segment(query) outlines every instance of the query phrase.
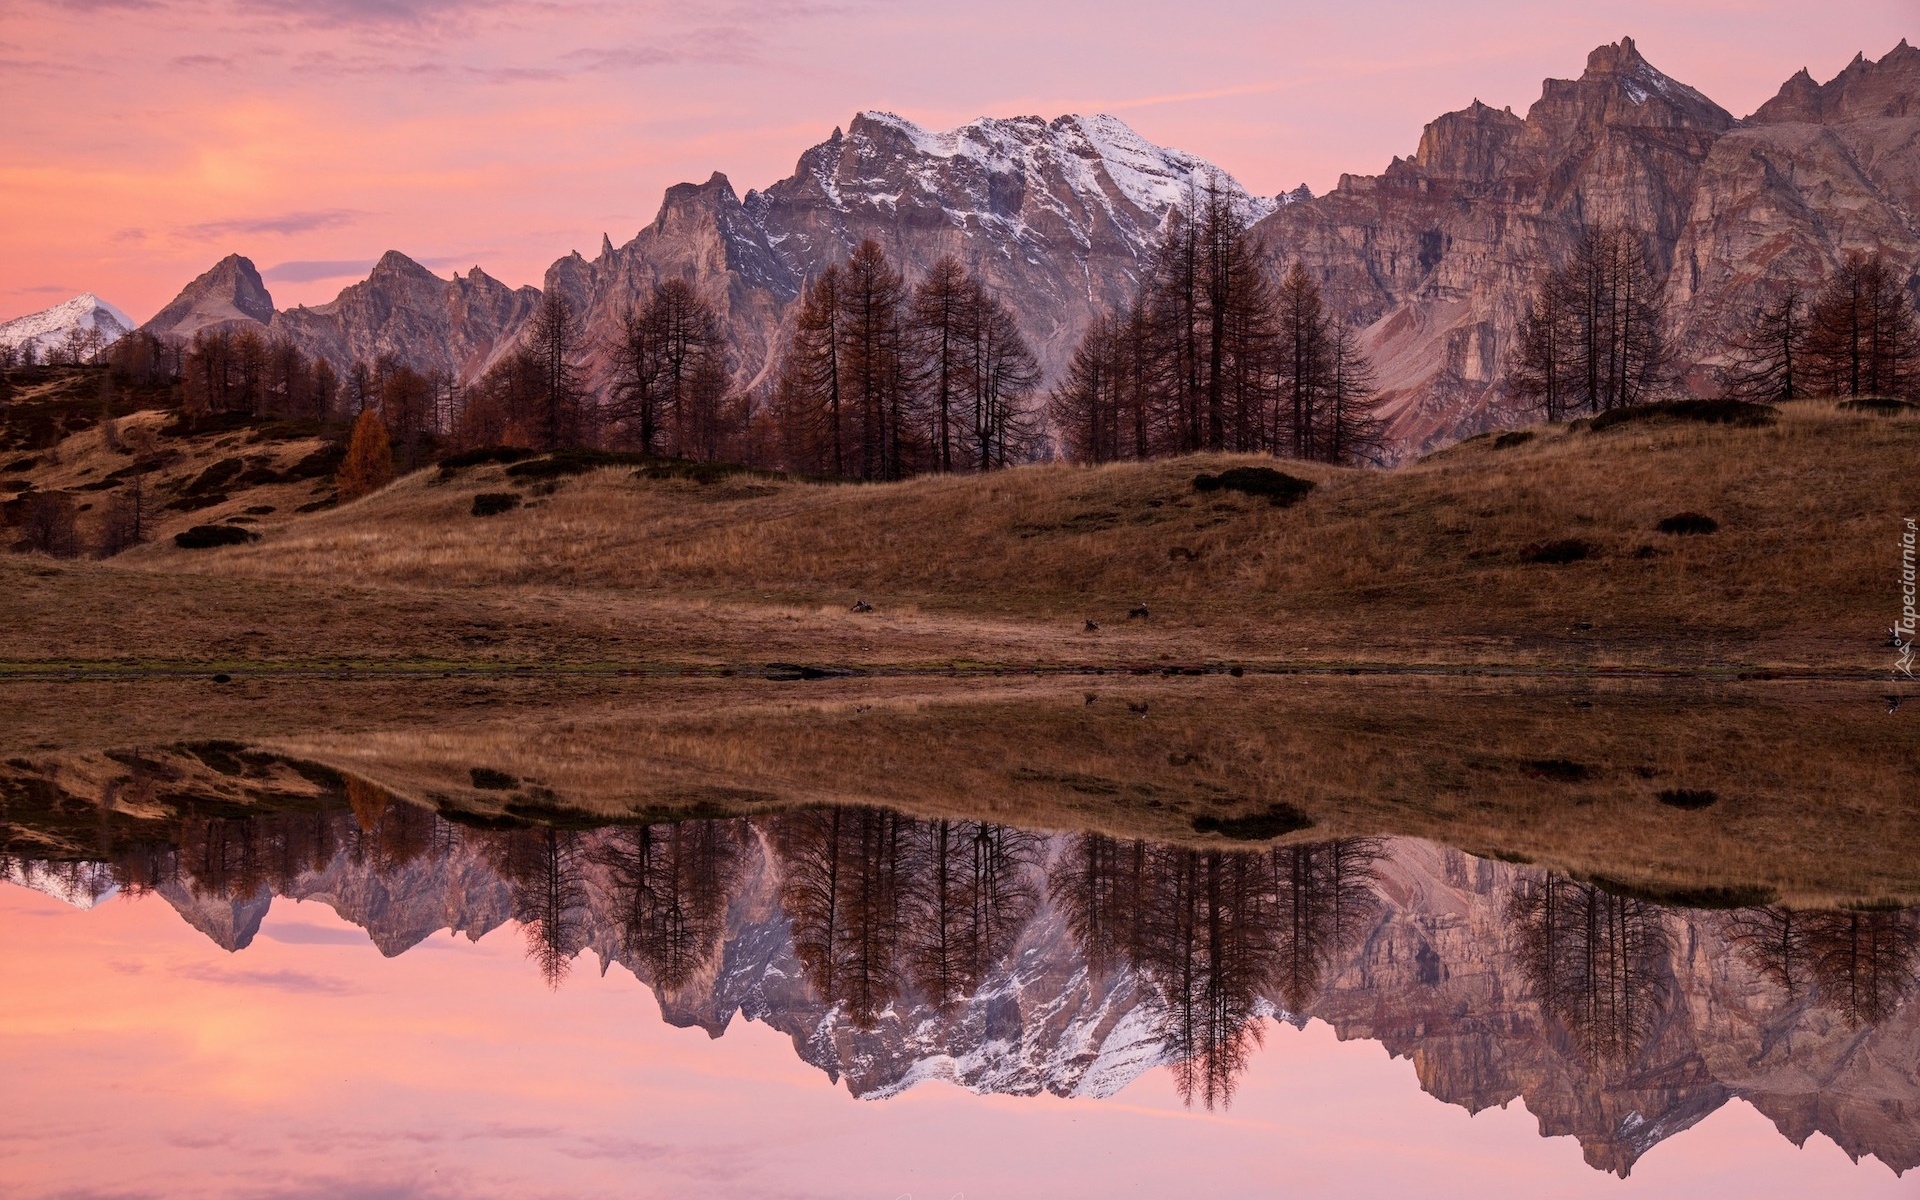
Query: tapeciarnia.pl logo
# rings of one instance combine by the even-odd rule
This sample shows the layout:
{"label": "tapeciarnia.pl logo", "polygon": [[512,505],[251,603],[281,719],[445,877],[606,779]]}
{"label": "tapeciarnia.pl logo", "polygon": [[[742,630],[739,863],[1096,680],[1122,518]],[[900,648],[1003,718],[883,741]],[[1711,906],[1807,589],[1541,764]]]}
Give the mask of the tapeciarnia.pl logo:
{"label": "tapeciarnia.pl logo", "polygon": [[1902,605],[1900,618],[1893,628],[1893,643],[1899,653],[1894,668],[1895,675],[1903,674],[1910,679],[1914,678],[1914,644],[1916,629],[1916,519],[1905,518],[1901,544],[1902,548],[1902,562],[1900,578]]}

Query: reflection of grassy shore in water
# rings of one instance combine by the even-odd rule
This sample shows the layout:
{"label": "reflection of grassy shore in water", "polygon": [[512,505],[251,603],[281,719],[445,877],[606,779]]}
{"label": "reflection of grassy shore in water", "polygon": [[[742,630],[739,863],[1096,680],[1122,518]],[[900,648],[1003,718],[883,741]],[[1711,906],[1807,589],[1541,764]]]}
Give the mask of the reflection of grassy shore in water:
{"label": "reflection of grassy shore in water", "polygon": [[[780,655],[848,663],[1225,661],[1511,664],[1885,672],[1880,635],[1888,620],[1887,536],[1920,440],[1920,423],[1805,403],[1758,427],[1636,420],[1597,432],[1549,426],[1528,437],[1480,438],[1391,473],[1280,463],[1317,486],[1286,508],[1232,490],[1196,491],[1194,476],[1252,460],[1210,457],[1088,470],[1057,465],[884,485],[820,485],[737,474],[702,483],[611,466],[582,474],[514,475],[501,463],[419,473],[337,511],[260,518],[254,546],[187,552],[161,541],[101,564],[0,560],[0,662],[123,659],[322,663],[331,661],[752,663]],[[470,515],[475,494],[522,494],[522,506],[489,518]],[[1660,533],[1661,523],[1688,514],[1710,518],[1714,533]],[[855,598],[875,604],[874,614],[848,614]],[[1143,601],[1150,618],[1126,618]]]}
{"label": "reflection of grassy shore in water", "polygon": [[[1794,903],[1920,898],[1920,830],[1915,763],[1889,743],[1875,687],[1852,684],[1531,683],[1406,678],[1011,678],[998,682],[848,678],[777,685],[755,680],[395,681],[316,685],[288,682],[13,685],[23,762],[67,763],[55,776],[98,798],[116,769],[98,749],[214,738],[251,742],[369,779],[402,797],[475,813],[566,820],[570,815],[713,815],[821,803],[881,803],[921,815],[963,815],[1037,828],[1094,830],[1195,844],[1401,833],[1640,887],[1657,894],[1767,891]],[[123,721],[99,705],[117,703],[146,714]],[[184,740],[179,715],[192,704],[197,713]]]}

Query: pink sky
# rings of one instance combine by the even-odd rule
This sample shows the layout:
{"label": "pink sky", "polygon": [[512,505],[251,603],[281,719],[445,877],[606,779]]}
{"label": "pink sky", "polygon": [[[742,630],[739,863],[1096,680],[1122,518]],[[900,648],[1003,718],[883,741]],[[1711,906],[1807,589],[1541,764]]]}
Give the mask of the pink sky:
{"label": "pink sky", "polygon": [[887,108],[936,128],[984,116],[1114,111],[1151,139],[1205,156],[1263,194],[1304,182],[1323,192],[1345,171],[1370,173],[1413,149],[1426,120],[1476,99],[1525,111],[1544,76],[1577,76],[1590,47],[1631,34],[1652,62],[1744,116],[1803,65],[1824,81],[1861,50],[1876,58],[1920,28],[1913,0],[1702,0],[1696,3],[1359,0],[1338,4],[1197,0],[1173,6],[1112,0],[915,2],[896,0],[725,0],[707,4],[585,0],[0,0],[0,320],[91,290],[145,320],[191,276],[232,250],[259,264],[279,305],[324,302],[391,247],[446,273],[477,264],[512,284],[538,283],[548,263],[575,248],[592,255],[604,230],[621,243],[651,219],[666,185],[723,170],[742,192],[789,174],[799,153],[862,108]]}
{"label": "pink sky", "polygon": [[1855,1166],[1822,1135],[1797,1150],[1754,1110],[1738,1100],[1652,1150],[1625,1182],[1588,1168],[1571,1138],[1542,1139],[1522,1103],[1470,1115],[1421,1093],[1411,1064],[1366,1041],[1339,1043],[1325,1024],[1270,1028],[1229,1113],[1183,1109],[1164,1070],[1144,1075],[1110,1101],[978,1096],[933,1083],[886,1101],[858,1101],[795,1056],[788,1038],[740,1020],[719,1040],[663,1024],[649,992],[618,967],[602,978],[584,960],[556,993],[545,990],[511,926],[474,944],[442,934],[390,961],[323,905],[276,902],[252,947],[231,956],[191,929],[160,899],[114,900],[88,913],[3,883],[0,890],[0,1191],[11,1197],[613,1197],[947,1197],[1298,1196],[1651,1200],[1730,1196],[1746,1200],[1909,1197],[1913,1189],[1875,1161]]}

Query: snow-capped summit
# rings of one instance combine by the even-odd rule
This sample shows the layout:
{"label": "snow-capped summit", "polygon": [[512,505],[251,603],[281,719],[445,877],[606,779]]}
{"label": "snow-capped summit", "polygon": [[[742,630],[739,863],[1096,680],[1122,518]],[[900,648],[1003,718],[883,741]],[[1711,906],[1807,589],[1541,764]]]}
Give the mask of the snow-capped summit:
{"label": "snow-capped summit", "polygon": [[122,311],[89,292],[44,310],[0,324],[0,345],[18,347],[33,343],[35,357],[41,360],[80,347],[87,356],[123,337],[135,327],[135,322]]}

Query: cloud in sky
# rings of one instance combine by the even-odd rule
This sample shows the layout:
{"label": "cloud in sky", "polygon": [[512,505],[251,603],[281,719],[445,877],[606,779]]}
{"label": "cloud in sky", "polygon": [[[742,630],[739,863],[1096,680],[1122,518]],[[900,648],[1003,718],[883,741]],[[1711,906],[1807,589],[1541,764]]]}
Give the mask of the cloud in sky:
{"label": "cloud in sky", "polygon": [[212,241],[243,234],[263,235],[267,234],[288,235],[340,228],[351,224],[366,214],[358,210],[344,208],[312,211],[298,211],[266,216],[233,218],[207,222],[183,227],[178,231],[182,236],[193,240]]}
{"label": "cloud in sky", "polygon": [[240,0],[238,7],[256,13],[291,18],[302,24],[330,27],[377,26],[419,26],[455,17],[463,17],[498,7],[504,0]]}

